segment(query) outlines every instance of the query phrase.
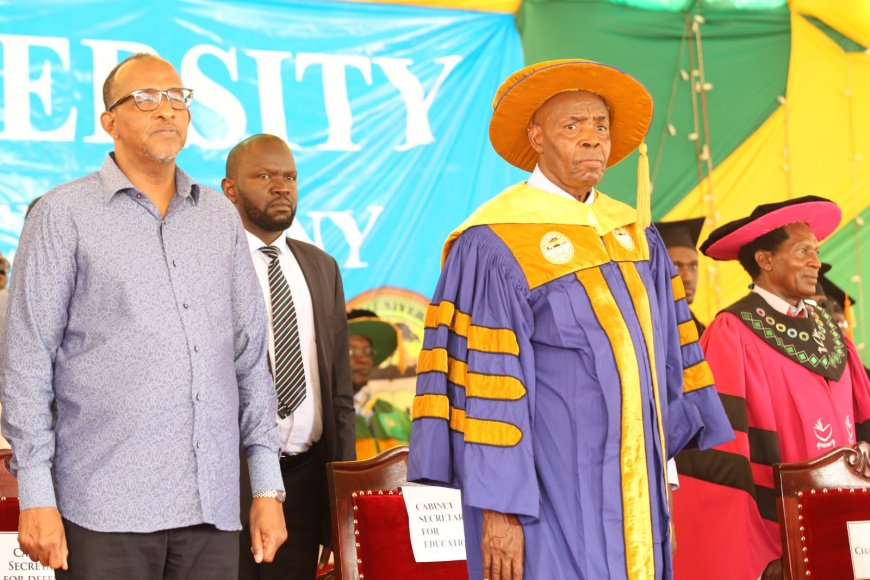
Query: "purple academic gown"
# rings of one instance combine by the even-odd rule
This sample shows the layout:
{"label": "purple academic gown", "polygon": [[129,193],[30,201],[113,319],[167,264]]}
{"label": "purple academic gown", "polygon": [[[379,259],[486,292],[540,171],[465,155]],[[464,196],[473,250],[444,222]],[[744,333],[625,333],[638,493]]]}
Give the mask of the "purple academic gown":
{"label": "purple academic gown", "polygon": [[[452,242],[427,318],[423,349],[420,355],[408,478],[462,489],[469,575],[472,580],[482,578],[481,508],[518,515],[525,531],[525,579],[669,578],[671,570],[665,460],[686,446],[710,447],[733,437],[712,382],[682,290],[659,233],[630,222],[600,237],[590,226],[510,223],[471,226]],[[600,194],[593,207],[609,209],[620,203]]]}

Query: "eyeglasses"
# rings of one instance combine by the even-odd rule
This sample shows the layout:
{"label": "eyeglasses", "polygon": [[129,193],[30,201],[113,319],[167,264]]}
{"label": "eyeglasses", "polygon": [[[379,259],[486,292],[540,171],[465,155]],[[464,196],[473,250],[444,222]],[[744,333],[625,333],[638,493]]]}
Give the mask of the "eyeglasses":
{"label": "eyeglasses", "polygon": [[179,110],[186,110],[192,105],[193,90],[185,88],[171,88],[166,90],[150,89],[143,89],[135,90],[128,94],[118,99],[108,106],[106,110],[111,111],[128,99],[132,98],[137,108],[142,111],[148,112],[156,110],[159,108],[162,97],[165,96],[172,109]]}
{"label": "eyeglasses", "polygon": [[352,357],[359,356],[363,356],[374,357],[376,351],[372,348],[369,347],[365,348],[349,348],[349,356]]}

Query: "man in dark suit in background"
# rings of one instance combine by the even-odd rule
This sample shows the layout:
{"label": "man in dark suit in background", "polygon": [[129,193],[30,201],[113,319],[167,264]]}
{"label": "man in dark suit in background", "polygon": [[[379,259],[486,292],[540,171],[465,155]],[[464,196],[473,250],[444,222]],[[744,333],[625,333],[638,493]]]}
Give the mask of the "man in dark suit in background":
{"label": "man in dark suit in background", "polygon": [[[344,295],[339,268],[334,259],[315,246],[284,236],[294,218],[298,202],[297,173],[294,157],[286,143],[274,135],[259,134],[242,141],[229,152],[222,190],[239,211],[248,236],[252,256],[269,312],[269,359],[275,382],[278,401],[278,422],[281,429],[281,470],[287,495],[283,506],[289,537],[271,564],[256,564],[249,550],[246,525],[241,540],[240,578],[314,579],[317,570],[319,545],[325,545],[322,561],[329,557],[329,514],[325,467],[328,461],[354,459],[354,419]],[[242,491],[243,502],[251,496]]]}

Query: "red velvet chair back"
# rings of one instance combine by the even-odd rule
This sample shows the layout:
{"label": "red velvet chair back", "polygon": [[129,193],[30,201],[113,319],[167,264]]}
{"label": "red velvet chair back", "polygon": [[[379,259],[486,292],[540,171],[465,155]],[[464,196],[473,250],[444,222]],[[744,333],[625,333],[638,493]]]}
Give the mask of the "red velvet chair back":
{"label": "red velvet chair back", "polygon": [[0,531],[17,531],[19,514],[18,491],[17,480],[10,471],[9,462],[12,456],[12,451],[9,449],[0,449]]}
{"label": "red velvet chair back", "polygon": [[822,456],[805,462],[778,464],[774,466],[774,480],[777,497],[777,508],[783,551],[783,577],[787,580],[802,578],[853,578],[846,521],[870,520],[870,444],[861,441],[854,447],[841,447]]}
{"label": "red velvet chair back", "polygon": [[387,450],[372,458],[360,461],[332,462],[327,465],[332,525],[333,553],[335,560],[335,577],[339,580],[359,580],[354,525],[353,494],[362,490],[392,490],[408,484],[407,475],[408,446],[401,446]]}

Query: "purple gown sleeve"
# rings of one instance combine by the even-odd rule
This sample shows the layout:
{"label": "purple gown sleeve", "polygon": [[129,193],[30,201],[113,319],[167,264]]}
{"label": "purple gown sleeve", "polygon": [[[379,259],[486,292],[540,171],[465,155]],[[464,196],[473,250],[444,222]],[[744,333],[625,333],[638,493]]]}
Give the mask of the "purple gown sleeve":
{"label": "purple gown sleeve", "polygon": [[432,303],[427,312],[424,342],[418,365],[417,392],[414,403],[408,472],[410,479],[462,488],[464,505],[537,518],[540,498],[533,458],[531,423],[534,400],[534,358],[529,340],[533,323],[526,296],[528,290],[516,264],[501,244],[490,236],[488,227],[478,227],[467,231],[455,242],[445,263]]}

